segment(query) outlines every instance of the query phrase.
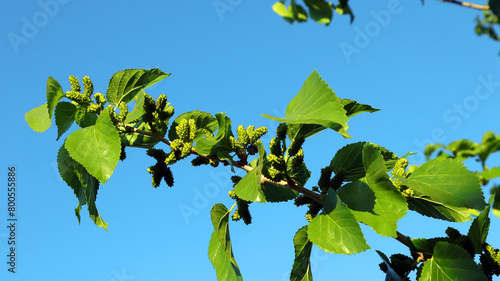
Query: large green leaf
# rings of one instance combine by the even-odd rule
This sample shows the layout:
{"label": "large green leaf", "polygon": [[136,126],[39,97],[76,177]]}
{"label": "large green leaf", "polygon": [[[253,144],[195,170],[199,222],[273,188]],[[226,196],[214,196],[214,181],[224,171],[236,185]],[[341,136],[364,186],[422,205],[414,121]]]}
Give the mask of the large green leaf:
{"label": "large green leaf", "polygon": [[216,274],[219,281],[241,281],[242,277],[240,271],[233,254],[228,225],[229,215],[230,211],[222,204],[215,204],[211,211],[211,217],[214,230],[209,243],[208,254],[210,260],[216,271]]}
{"label": "large green leaf", "polygon": [[475,218],[469,230],[468,235],[474,247],[476,254],[482,254],[482,247],[485,242],[488,235],[490,223],[489,213],[490,211],[490,206],[488,206],[479,216]]}
{"label": "large green leaf", "polygon": [[44,104],[40,106],[33,109],[29,111],[25,114],[25,120],[30,127],[31,128],[36,132],[43,132],[47,130],[51,125],[51,119],[47,111],[47,104]]}
{"label": "large green leaf", "polygon": [[377,250],[376,251],[377,253],[381,258],[386,265],[387,267],[387,271],[385,281],[403,281],[406,280],[402,278],[392,269],[391,264],[389,260],[385,254]]}
{"label": "large green leaf", "polygon": [[297,231],[293,239],[295,251],[295,257],[290,277],[290,281],[313,281],[312,276],[310,260],[311,253],[312,247],[312,242],[308,239],[307,232],[308,227],[304,226]]}
{"label": "large green leaf", "polygon": [[366,173],[366,182],[376,197],[373,212],[354,212],[356,219],[369,226],[381,235],[395,237],[397,236],[397,222],[408,212],[408,207],[405,199],[399,191],[397,191],[387,173],[384,160],[377,146],[369,143],[364,145],[362,154],[363,162]]}
{"label": "large green leaf", "polygon": [[58,82],[52,77],[49,77],[47,81],[47,90],[46,94],[47,100],[47,106],[49,117],[50,118],[52,118],[54,109],[59,101],[65,96],[65,95],[62,88]]}
{"label": "large green leaf", "polygon": [[304,2],[307,6],[309,9],[309,13],[310,17],[318,23],[322,24],[329,25],[333,16],[333,13],[331,3],[328,2],[324,0],[304,0]]}
{"label": "large green leaf", "polygon": [[451,206],[438,203],[432,201],[427,198],[408,198],[407,201],[410,209],[419,213],[425,216],[452,222],[461,222],[470,221],[472,213],[473,214],[477,212],[472,209],[461,207]]}
{"label": "large green leaf", "polygon": [[353,254],[365,251],[370,248],[366,242],[358,222],[352,213],[342,202],[334,190],[330,189],[325,200],[324,208],[324,212],[316,216],[310,223],[308,229],[308,237],[312,242],[325,251],[340,254]]}
{"label": "large green leaf", "polygon": [[127,103],[135,99],[137,94],[145,89],[171,75],[158,69],[151,69],[147,70],[141,69],[128,69],[126,70],[120,71],[114,74],[110,80],[106,94],[107,101],[116,107],[121,101]]}
{"label": "large green leaf", "polygon": [[103,184],[109,179],[115,168],[119,160],[121,149],[120,138],[109,116],[109,107],[101,113],[94,126],[90,126],[76,131],[69,135],[66,140],[65,146],[71,157],[84,166],[90,174],[99,180]]}
{"label": "large green leaf", "polygon": [[425,262],[423,266],[419,281],[487,281],[486,277],[472,258],[462,247],[445,242],[438,242],[434,248],[433,257]]}
{"label": "large green leaf", "polygon": [[[196,121],[196,125],[198,129],[203,128],[209,130],[212,134],[217,130],[218,124],[217,119],[213,117],[210,113],[194,110],[196,111],[187,112],[180,115],[173,121],[168,133],[169,140],[174,140],[179,138],[177,134],[176,128],[181,121],[182,120],[186,120],[193,119]],[[203,137],[203,132],[194,140],[196,141],[202,137]]]}
{"label": "large green leaf", "polygon": [[93,220],[96,225],[107,230],[108,225],[101,217],[98,212],[95,204],[99,183],[95,178],[91,176],[83,166],[71,158],[64,145],[60,149],[58,155],[58,163],[59,171],[63,180],[72,188],[79,202],[75,212],[75,213],[80,223],[80,210],[83,205],[87,204],[90,218]]}
{"label": "large green leaf", "polygon": [[75,116],[77,111],[77,107],[71,103],[67,102],[62,102],[58,103],[55,109],[55,122],[58,129],[58,133],[57,140],[71,127],[75,119]]}
{"label": "large green leaf", "polygon": [[487,205],[484,201],[484,196],[480,186],[478,178],[472,172],[468,171],[462,163],[453,159],[434,159],[422,165],[406,178],[402,177],[398,177],[405,185],[414,190],[415,197],[427,198],[429,200],[439,204],[476,209],[482,209]]}
{"label": "large green leaf", "polygon": [[349,144],[338,150],[331,162],[330,166],[335,174],[342,170],[345,174],[344,181],[353,181],[365,177],[365,170],[363,164],[363,160],[362,155],[365,142],[358,142],[356,143]]}
{"label": "large green leaf", "polygon": [[249,172],[235,185],[234,189],[238,197],[244,200],[249,201],[262,202],[266,202],[266,198],[262,186],[261,182],[262,176],[262,169],[264,164],[264,160],[265,152],[263,145],[258,145],[259,159],[258,157],[257,165]]}
{"label": "large green leaf", "polygon": [[347,134],[348,124],[347,126],[348,118],[346,112],[340,100],[326,82],[321,78],[315,69],[306,80],[300,91],[291,101],[288,105],[286,111],[284,119],[264,114],[262,116],[276,121],[294,124],[312,124],[321,125],[336,131],[346,138],[351,137]]}
{"label": "large green leaf", "polygon": [[361,113],[368,112],[366,113],[371,113],[381,110],[372,107],[369,105],[359,103],[356,101],[348,99],[342,99],[341,102],[343,106],[346,111],[346,115],[350,118]]}

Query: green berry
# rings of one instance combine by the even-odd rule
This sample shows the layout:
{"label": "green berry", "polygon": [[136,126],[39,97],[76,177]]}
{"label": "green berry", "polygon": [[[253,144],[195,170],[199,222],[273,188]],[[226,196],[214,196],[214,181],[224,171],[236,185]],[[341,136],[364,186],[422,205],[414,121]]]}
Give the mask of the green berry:
{"label": "green berry", "polygon": [[81,89],[80,84],[78,80],[75,76],[71,75],[70,77],[69,75],[69,83],[70,81],[72,91],[77,92],[81,92]]}
{"label": "green berry", "polygon": [[84,76],[83,79],[84,90],[84,94],[85,96],[90,98],[93,93],[94,89],[93,84],[91,80],[88,76]]}

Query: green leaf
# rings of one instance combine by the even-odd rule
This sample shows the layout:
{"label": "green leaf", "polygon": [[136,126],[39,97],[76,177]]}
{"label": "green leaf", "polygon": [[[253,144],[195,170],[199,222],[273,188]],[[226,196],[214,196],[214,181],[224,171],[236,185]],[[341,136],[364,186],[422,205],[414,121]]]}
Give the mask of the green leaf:
{"label": "green leaf", "polygon": [[385,236],[397,237],[397,222],[408,212],[408,207],[405,199],[399,191],[397,191],[387,173],[384,160],[377,146],[367,143],[363,149],[362,158],[366,173],[366,182],[373,192],[376,199],[373,210],[374,214],[371,212],[358,212],[354,214],[358,220],[368,225],[379,234]]}
{"label": "green leaf", "polygon": [[374,210],[375,208],[375,202],[376,198],[374,193],[367,184],[365,180],[358,180],[351,182],[344,185],[339,189],[338,188],[337,193],[342,202],[348,207],[357,219],[359,221],[363,221],[360,219],[368,215],[362,213],[370,213],[373,215],[377,216]]}
{"label": "green leaf", "polygon": [[[151,148],[161,141],[159,139],[150,136],[138,133],[127,133],[121,135],[121,143],[126,146],[135,147],[147,148]],[[140,118],[139,122],[132,124],[132,127],[145,131],[152,132],[151,128],[147,122],[143,122]],[[167,127],[163,128],[159,128],[156,133],[160,136],[165,136],[167,129]]]}
{"label": "green leaf", "polygon": [[256,166],[249,172],[235,185],[234,189],[238,197],[244,200],[249,201],[262,202],[266,203],[266,198],[261,183],[262,168],[263,168],[265,152],[263,145],[259,144],[258,147],[259,157]]}
{"label": "green leaf", "polygon": [[490,9],[496,16],[500,18],[500,0],[489,0],[489,5]]}
{"label": "green leaf", "polygon": [[342,99],[341,102],[343,106],[346,111],[346,115],[350,118],[359,114],[367,112],[368,113],[372,113],[380,110],[381,109],[376,109],[372,107],[369,105],[359,103],[353,100],[347,99]]}
{"label": "green leaf", "polygon": [[433,257],[430,259],[424,262],[421,274],[419,281],[472,281],[470,280],[479,281],[487,281],[486,277],[471,257],[462,247],[445,242],[438,242],[434,248]]}
{"label": "green leaf", "polygon": [[425,149],[424,150],[424,155],[426,156],[426,160],[428,161],[434,152],[443,147],[442,145],[438,143],[439,144],[430,144],[426,145]]}
{"label": "green leaf", "polygon": [[107,230],[108,225],[101,217],[98,212],[95,204],[99,183],[94,177],[90,175],[84,167],[79,163],[71,158],[69,153],[64,144],[60,149],[58,155],[58,163],[59,171],[63,180],[72,188],[79,202],[78,206],[75,210],[75,214],[80,222],[80,216],[81,206],[87,204],[88,206],[89,215],[96,225]]}
{"label": "green leaf", "polygon": [[[181,121],[184,120],[194,119],[196,121],[196,125],[199,130],[203,128],[209,130],[212,134],[217,130],[218,124],[217,119],[213,117],[210,113],[194,110],[196,111],[187,112],[180,115],[173,121],[168,133],[169,140],[174,140],[179,138],[176,131],[176,128]],[[203,137],[203,133],[200,133],[195,140],[196,141]]]}
{"label": "green leaf", "polygon": [[463,222],[471,220],[471,214],[475,214],[475,210],[467,208],[446,205],[438,203],[428,200],[428,198],[408,198],[407,201],[410,209],[419,213],[425,216],[452,222]]}
{"label": "green leaf", "polygon": [[295,251],[295,257],[290,277],[290,281],[313,281],[312,276],[310,260],[311,253],[312,247],[312,242],[308,239],[307,232],[308,227],[304,226],[297,231],[293,239]]}
{"label": "green leaf", "polygon": [[360,227],[354,216],[348,208],[342,203],[333,189],[330,189],[325,200],[324,208],[324,212],[316,216],[310,223],[308,229],[308,237],[312,242],[325,251],[340,254],[353,254],[365,251],[370,248],[366,242]]}
{"label": "green leaf", "polygon": [[44,104],[40,106],[33,109],[29,111],[25,114],[25,120],[30,127],[32,129],[36,132],[43,132],[47,130],[51,125],[51,119],[47,111],[47,104]]}
{"label": "green leaf", "polygon": [[217,279],[220,281],[231,281],[236,280],[241,281],[242,277],[240,271],[233,254],[228,225],[229,215],[230,211],[222,204],[215,204],[211,211],[211,217],[214,230],[209,243],[208,254],[210,260],[216,271]]}
{"label": "green leaf", "polygon": [[304,0],[304,3],[308,6],[309,10],[309,13],[310,17],[318,23],[322,24],[329,25],[333,16],[333,14],[332,7],[330,3],[324,0]]}
{"label": "green leaf", "polygon": [[445,242],[449,241],[449,238],[439,237],[441,238],[437,238],[427,239],[421,238],[411,239],[413,246],[412,251],[415,252],[422,252],[423,254],[431,256],[433,254],[435,245],[439,242]]}
{"label": "green leaf", "polygon": [[488,181],[494,178],[499,177],[500,177],[500,167],[495,167],[491,169],[486,169],[481,172],[481,176],[487,181]]}
{"label": "green leaf", "polygon": [[198,153],[202,155],[216,155],[219,159],[224,160],[232,161],[232,158],[229,154],[232,150],[230,143],[229,138],[233,135],[231,129],[231,120],[225,116],[225,113],[217,113],[216,116],[218,123],[218,128],[216,136],[212,139],[208,139],[204,138],[197,141],[195,148]]}
{"label": "green leaf", "polygon": [[496,190],[492,195],[494,198],[494,200],[492,204],[492,213],[499,218],[500,218],[500,188],[498,187],[497,186]]}
{"label": "green leaf", "polygon": [[272,7],[273,11],[290,23],[292,23],[295,21],[294,18],[293,12],[286,7],[282,2],[276,2]]}
{"label": "green leaf", "polygon": [[75,121],[79,126],[83,128],[95,125],[96,122],[98,117],[96,113],[92,113],[87,111],[87,106],[77,105],[77,110],[75,116]]}
{"label": "green leaf", "polygon": [[488,235],[490,223],[489,213],[490,211],[490,206],[488,206],[479,216],[475,218],[469,230],[468,235],[474,247],[476,254],[482,254],[482,247],[485,242]]}
{"label": "green leaf", "polygon": [[58,103],[55,109],[55,122],[58,129],[58,133],[57,140],[71,127],[75,119],[75,117],[77,110],[76,106],[71,103],[67,102],[62,102]]}
{"label": "green leaf", "polygon": [[119,160],[121,149],[120,138],[109,116],[109,108],[106,108],[100,115],[94,126],[90,126],[76,131],[69,135],[66,140],[65,146],[71,157],[84,166],[90,174],[99,180],[103,184],[109,179]]}
{"label": "green leaf", "polygon": [[354,15],[351,9],[348,4],[348,0],[339,0],[339,4],[336,6],[335,11],[340,14],[343,15],[350,15],[350,19],[351,25],[354,20]]}
{"label": "green leaf", "polygon": [[292,2],[290,6],[288,8],[292,13],[295,20],[299,22],[302,22],[307,21],[307,11],[300,5],[296,4],[295,0],[290,1]]}
{"label": "green leaf", "polygon": [[484,162],[485,162],[488,157],[493,153],[500,150],[500,136],[491,136],[487,137],[487,134],[493,132],[487,132],[483,138],[483,142],[479,145],[478,149],[479,151],[478,155],[480,159]]}
{"label": "green leaf", "polygon": [[266,202],[275,203],[281,202],[285,202],[296,198],[298,194],[298,192],[291,189],[287,187],[266,182],[262,188]]}
{"label": "green leaf", "polygon": [[285,118],[279,118],[264,114],[262,116],[276,121],[294,124],[312,124],[321,125],[336,131],[346,138],[350,137],[347,133],[348,126],[347,124],[348,118],[339,98],[335,94],[325,81],[321,78],[315,69],[307,79],[299,92],[288,105],[285,114]]}
{"label": "green leaf", "polygon": [[377,253],[381,258],[386,265],[388,270],[386,276],[385,281],[403,281],[406,280],[402,278],[392,269],[391,264],[389,260],[385,254],[377,250],[376,251]]}
{"label": "green leaf", "polygon": [[136,95],[134,108],[132,112],[128,113],[124,122],[126,124],[128,124],[137,119],[141,117],[145,114],[144,105],[144,92],[140,92],[140,93]]}
{"label": "green leaf", "polygon": [[364,142],[358,142],[356,143],[349,144],[338,150],[331,162],[330,166],[335,174],[337,174],[342,170],[345,174],[344,181],[353,181],[365,177],[365,170],[363,164],[363,157],[362,159],[363,148],[366,143]]}
{"label": "green leaf", "polygon": [[57,104],[65,95],[62,88],[58,82],[52,77],[49,77],[47,81],[47,90],[46,94],[47,100],[47,107],[50,120],[51,119],[53,115],[54,108],[55,108]]}
{"label": "green leaf", "polygon": [[107,101],[112,105],[116,107],[121,102],[127,103],[135,99],[137,94],[147,88],[171,75],[158,69],[151,69],[147,70],[141,69],[128,69],[126,70],[120,71],[114,74],[110,80],[106,94]]}
{"label": "green leaf", "polygon": [[444,147],[446,149],[452,152],[455,157],[465,158],[472,157],[476,155],[477,155],[477,148],[478,144],[472,141],[467,139],[462,139],[464,140],[458,140],[451,143],[448,146]]}
{"label": "green leaf", "polygon": [[414,190],[416,197],[426,198],[428,200],[440,204],[458,207],[462,207],[474,209],[483,209],[486,205],[484,201],[484,196],[480,186],[478,178],[472,172],[468,171],[462,163],[453,159],[434,159],[422,165],[406,178],[398,177],[405,185]]}
{"label": "green leaf", "polygon": [[305,163],[303,162],[300,167],[298,167],[292,170],[291,167],[291,161],[287,161],[287,171],[289,176],[298,184],[304,187],[310,177],[311,173],[307,168]]}

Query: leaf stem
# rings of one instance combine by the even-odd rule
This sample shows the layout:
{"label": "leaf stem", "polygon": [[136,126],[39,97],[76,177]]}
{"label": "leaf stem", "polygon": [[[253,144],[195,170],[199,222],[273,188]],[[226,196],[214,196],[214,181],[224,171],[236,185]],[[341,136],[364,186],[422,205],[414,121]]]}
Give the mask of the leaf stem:
{"label": "leaf stem", "polygon": [[440,0],[440,1],[454,4],[459,5],[465,7],[481,10],[486,10],[490,9],[489,5],[483,5],[467,2],[455,0]]}

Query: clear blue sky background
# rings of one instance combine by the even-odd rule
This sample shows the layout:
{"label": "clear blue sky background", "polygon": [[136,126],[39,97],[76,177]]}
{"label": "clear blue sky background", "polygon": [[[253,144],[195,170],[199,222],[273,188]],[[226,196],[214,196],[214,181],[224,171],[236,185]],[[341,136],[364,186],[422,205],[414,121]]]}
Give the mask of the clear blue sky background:
{"label": "clear blue sky background", "polygon": [[[0,47],[2,94],[0,109],[3,125],[0,153],[3,185],[0,189],[0,280],[94,280],[105,281],[138,280],[216,280],[215,272],[207,257],[208,242],[212,231],[209,212],[214,203],[232,204],[228,197],[230,170],[225,168],[191,168],[188,160],[174,166],[175,187],[152,188],[146,168],[154,162],[141,149],[128,149],[128,161],[120,162],[112,177],[99,191],[97,205],[101,215],[110,224],[108,232],[94,225],[84,209],[80,226],[72,210],[78,205],[73,193],[57,175],[56,154],[63,141],[56,142],[55,126],[43,134],[33,132],[24,121],[24,113],[44,103],[46,79],[51,76],[58,80],[65,90],[69,90],[68,75],[93,78],[96,91],[105,92],[112,73],[128,68],[159,68],[173,75],[147,91],[154,96],[165,93],[178,113],[197,109],[215,113],[225,111],[235,124],[276,127],[276,123],[261,117],[263,113],[280,115],[310,73],[316,69],[340,97],[353,99],[383,109],[376,113],[356,116],[349,122],[352,139],[347,140],[332,131],[310,138],[305,146],[306,160],[313,173],[309,187],[317,180],[319,169],[327,165],[337,150],[348,143],[367,140],[382,145],[402,155],[410,151],[421,153],[424,143],[469,138],[478,142],[488,129],[500,134],[497,112],[500,99],[499,45],[484,37],[479,39],[473,32],[476,11],[427,0],[425,7],[418,1],[351,1],[357,17],[351,26],[348,18],[337,15],[329,28],[312,23],[290,25],[271,11],[272,1],[233,1],[232,10],[218,15],[212,1],[94,1],[60,0],[46,12],[38,1],[12,1],[1,10]],[[247,226],[240,222],[230,224],[234,252],[245,280],[287,280],[294,256],[292,238],[297,229],[306,224],[304,208],[297,208],[290,202],[282,204],[252,204],[253,225]],[[315,247],[312,256],[314,280],[383,280],[384,276],[378,269],[379,259],[374,250],[351,256],[326,254]],[[18,168],[18,245],[16,275],[7,272],[6,174],[8,164]],[[448,225],[410,213],[399,224],[399,231],[413,237],[441,236]],[[378,236],[369,228],[363,227],[369,245],[389,255],[406,249],[395,240]],[[481,79],[497,81],[489,93],[482,88],[483,100],[474,96]],[[380,25],[373,13],[388,9],[389,2],[393,6],[390,20]],[[499,218],[493,218],[490,242],[499,248]],[[346,56],[340,47],[347,44],[357,48],[357,52]],[[26,38],[20,45],[12,44],[8,38],[13,34]],[[356,30],[367,31],[372,35],[362,43]],[[196,212],[184,217],[180,210],[188,206]],[[464,116],[453,111],[456,105],[464,106]],[[454,226],[466,232],[470,223]],[[422,156],[415,156],[411,161],[421,164]],[[500,159],[496,156],[489,165],[498,165]],[[38,25],[30,30],[27,22]]]}

